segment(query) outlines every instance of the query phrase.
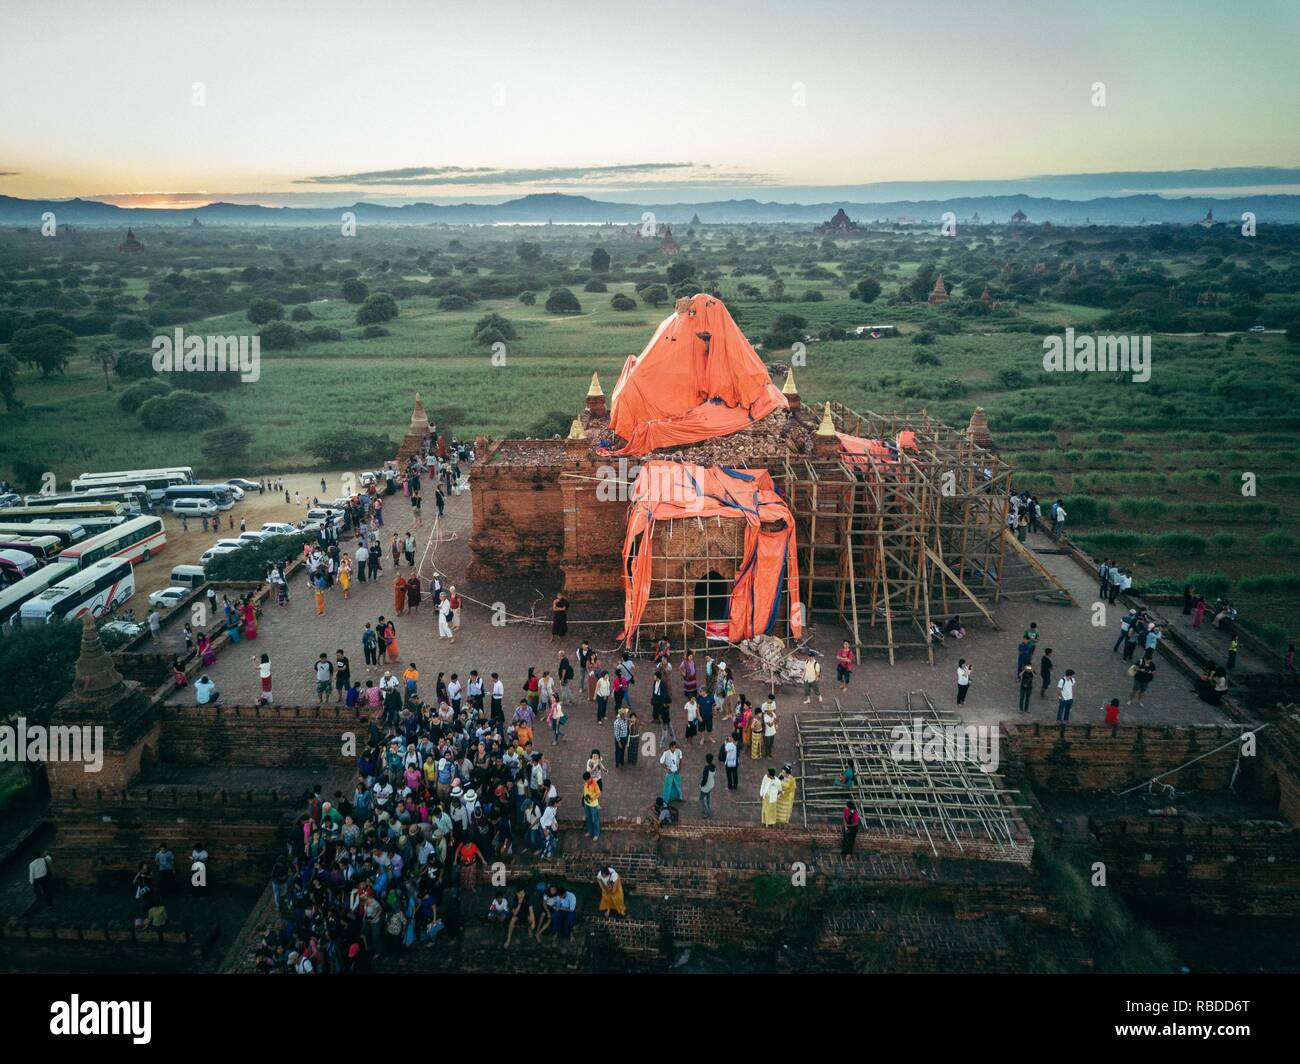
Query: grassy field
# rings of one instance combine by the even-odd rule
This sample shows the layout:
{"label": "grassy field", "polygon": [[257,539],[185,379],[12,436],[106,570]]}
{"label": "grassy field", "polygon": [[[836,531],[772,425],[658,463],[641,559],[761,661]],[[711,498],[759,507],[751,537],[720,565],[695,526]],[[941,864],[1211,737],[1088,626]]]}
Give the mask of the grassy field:
{"label": "grassy field", "polygon": [[[904,286],[926,282],[934,267],[933,240],[888,237],[892,254],[868,244],[833,247],[781,231],[743,241],[721,230],[688,249],[700,264],[701,284],[718,290],[752,340],[765,339],[784,315],[798,314],[813,338],[869,323],[897,325],[903,335],[889,340],[809,340],[796,376],[805,403],[830,398],[875,411],[926,410],[960,426],[976,405],[985,407],[995,438],[1029,489],[1067,501],[1072,532],[1094,551],[1135,566],[1140,581],[1162,580],[1171,588],[1194,574],[1207,590],[1230,589],[1275,642],[1282,641],[1299,600],[1292,580],[1270,588],[1248,578],[1293,575],[1300,496],[1300,380],[1295,372],[1296,347],[1280,334],[1178,335],[1152,330],[1152,375],[1144,384],[1122,375],[1044,372],[1042,334],[1065,327],[1104,333],[1106,309],[1069,299],[1004,297],[993,313],[963,315],[984,282],[967,280],[945,307],[902,296]],[[371,289],[398,291],[400,311],[381,337],[363,338],[355,306],[309,272],[300,286],[311,319],[296,326],[337,328],[344,338],[263,352],[260,380],[214,394],[228,420],[254,436],[246,457],[226,463],[200,447],[211,424],[182,423],[154,432],[117,408],[117,398],[130,382],[106,376],[90,358],[99,338],[83,337],[64,373],[43,377],[30,368],[18,374],[22,408],[2,414],[3,471],[39,467],[65,480],[88,469],[185,463],[212,475],[275,475],[317,467],[310,442],[323,431],[339,428],[400,438],[418,390],[437,426],[463,437],[556,433],[579,408],[593,370],[611,387],[627,355],[638,352],[672,305],[649,306],[637,296],[637,283],[665,279],[665,264],[650,250],[616,248],[604,292],[584,292],[582,262],[603,235],[556,227],[555,247],[538,267],[537,303],[529,306],[513,296],[477,299],[465,309],[442,309],[437,285],[520,273],[508,234],[457,231],[455,239],[396,229],[386,244],[356,259]],[[247,304],[266,284],[234,272],[241,261],[288,261],[272,235],[258,235],[258,246],[178,249],[175,270],[221,275],[241,309],[166,323],[199,334],[248,334]],[[158,296],[158,279],[146,265],[108,263],[87,270],[127,273],[117,295],[142,308]],[[1011,254],[1003,237],[991,237],[941,269],[945,277],[971,275]],[[474,324],[491,312],[507,318],[517,332],[500,357],[473,339]],[[579,314],[548,314],[542,304],[559,276],[582,303]],[[884,292],[870,307],[850,297],[850,288],[865,271],[880,277]],[[408,258],[427,244],[436,248],[410,269],[377,264],[376,253]],[[1169,277],[1187,273],[1200,286],[1195,255],[1166,262]],[[789,342],[760,351],[768,362],[791,362]],[[1290,299],[1293,270],[1273,272],[1280,299]],[[40,274],[39,250],[25,246],[27,274]],[[637,301],[633,310],[613,310],[609,300],[620,293]],[[1255,495],[1243,496],[1243,474],[1255,475]]]}

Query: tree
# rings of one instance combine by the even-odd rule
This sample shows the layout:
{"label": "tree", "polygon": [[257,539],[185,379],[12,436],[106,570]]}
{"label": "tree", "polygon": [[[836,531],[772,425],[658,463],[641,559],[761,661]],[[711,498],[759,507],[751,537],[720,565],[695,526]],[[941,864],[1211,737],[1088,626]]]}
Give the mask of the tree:
{"label": "tree", "polygon": [[517,339],[517,333],[512,323],[500,314],[490,313],[482,318],[475,324],[472,334],[475,343],[484,346],[490,346],[494,343]]}
{"label": "tree", "polygon": [[54,373],[62,373],[68,361],[76,351],[76,335],[68,329],[58,325],[43,325],[18,331],[9,345],[10,352],[19,362],[37,367],[44,378]]}
{"label": "tree", "polygon": [[541,259],[543,251],[540,243],[524,241],[521,241],[515,248],[516,253],[520,260],[526,264],[535,264]]}
{"label": "tree", "polygon": [[605,249],[597,247],[592,253],[590,260],[590,265],[593,272],[603,274],[609,271],[611,259],[608,253]]}
{"label": "tree", "polygon": [[236,425],[208,432],[203,436],[202,445],[204,456],[215,469],[229,471],[234,465],[240,465],[246,460],[254,438],[253,434],[250,430]]}
{"label": "tree", "polygon": [[103,369],[105,377],[106,391],[112,391],[110,372],[114,367],[117,357],[110,346],[104,342],[98,342],[91,353],[91,362],[97,364]]}
{"label": "tree", "polygon": [[668,301],[669,294],[667,287],[662,284],[651,284],[638,289],[638,295],[646,305],[657,307]]}
{"label": "tree", "polygon": [[358,310],[356,317],[357,325],[370,325],[379,324],[395,319],[399,313],[399,308],[392,296],[386,293],[377,293],[368,297]]}
{"label": "tree", "polygon": [[577,314],[582,312],[581,304],[571,291],[562,287],[553,290],[546,301],[545,308],[548,312],[555,314]]}
{"label": "tree", "polygon": [[142,340],[149,339],[154,333],[148,322],[139,317],[124,317],[117,320],[113,326],[113,334],[124,340]]}
{"label": "tree", "polygon": [[17,361],[7,353],[0,352],[0,398],[4,403],[6,410],[11,412],[21,408],[22,404],[17,397]]}
{"label": "tree", "polygon": [[175,390],[163,395],[156,396],[145,401],[139,408],[139,420],[145,428],[155,431],[191,431],[195,428],[223,423],[226,418],[225,410],[211,398],[196,392],[184,390]]}
{"label": "tree", "polygon": [[880,296],[882,289],[880,282],[871,276],[863,276],[852,288],[849,293],[850,297],[868,304],[872,303]]}
{"label": "tree", "polygon": [[534,292],[525,290],[519,294],[518,299],[521,304],[529,306],[535,305],[536,301],[536,295]]}
{"label": "tree", "polygon": [[309,452],[329,468],[340,468],[357,465],[365,466],[382,462],[394,456],[397,448],[386,436],[358,433],[350,429],[326,432],[316,437],[309,446]]}
{"label": "tree", "polygon": [[127,413],[135,413],[145,401],[159,395],[163,395],[171,390],[170,385],[165,381],[157,377],[152,377],[135,383],[127,387],[117,398],[117,407]]}
{"label": "tree", "polygon": [[769,330],[764,337],[765,347],[774,348],[791,347],[794,343],[802,340],[807,326],[807,320],[800,316],[790,313],[783,313],[776,316]]}
{"label": "tree", "polygon": [[270,351],[291,349],[296,347],[299,336],[298,331],[289,323],[276,320],[259,331],[260,345]]}
{"label": "tree", "polygon": [[345,279],[341,287],[341,292],[344,299],[351,304],[358,305],[363,304],[369,294],[368,286],[356,277]]}
{"label": "tree", "polygon": [[692,280],[695,275],[695,268],[690,262],[676,261],[669,265],[666,272],[667,281],[669,286],[676,286],[688,280]]}
{"label": "tree", "polygon": [[615,293],[611,299],[611,305],[614,310],[623,311],[628,311],[636,309],[636,301],[622,293]]}
{"label": "tree", "polygon": [[262,298],[254,300],[250,306],[247,315],[250,322],[257,325],[265,324],[269,322],[282,320],[284,316],[284,310],[282,305],[274,300]]}

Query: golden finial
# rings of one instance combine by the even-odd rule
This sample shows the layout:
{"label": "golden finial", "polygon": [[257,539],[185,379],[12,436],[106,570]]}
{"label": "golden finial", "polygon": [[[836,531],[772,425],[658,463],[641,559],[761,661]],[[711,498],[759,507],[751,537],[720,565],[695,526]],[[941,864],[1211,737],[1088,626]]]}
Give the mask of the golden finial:
{"label": "golden finial", "polygon": [[586,436],[580,419],[576,418],[572,422],[571,428],[568,437],[571,440],[585,440]]}
{"label": "golden finial", "polygon": [[831,412],[831,405],[829,401],[824,404],[824,409],[821,421],[816,431],[817,436],[827,437],[836,435],[836,431]]}
{"label": "golden finial", "polygon": [[604,395],[599,380],[598,373],[594,372],[587,394],[587,398],[596,397],[600,397]]}

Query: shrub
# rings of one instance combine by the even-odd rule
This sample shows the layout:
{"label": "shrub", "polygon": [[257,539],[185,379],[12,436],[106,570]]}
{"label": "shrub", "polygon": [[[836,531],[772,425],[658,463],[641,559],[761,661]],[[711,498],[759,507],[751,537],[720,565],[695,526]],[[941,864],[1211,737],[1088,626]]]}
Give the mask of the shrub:
{"label": "shrub", "polygon": [[296,347],[299,337],[297,330],[287,322],[275,321],[264,327],[259,334],[261,347],[271,351],[292,349]]}
{"label": "shrub", "polygon": [[270,299],[255,299],[247,311],[247,317],[251,323],[259,325],[274,321],[282,320],[284,316],[284,309],[280,303]]}
{"label": "shrub", "polygon": [[356,277],[345,279],[341,287],[341,292],[344,299],[349,303],[357,305],[363,304],[369,294],[368,286]]}
{"label": "shrub", "polygon": [[204,567],[207,579],[214,581],[244,581],[263,580],[268,570],[273,564],[287,562],[301,555],[303,544],[316,540],[313,532],[273,536],[239,550],[216,556]]}
{"label": "shrub", "polygon": [[[1231,588],[1231,579],[1223,574],[1215,572],[1196,572],[1187,575],[1185,583],[1190,584],[1197,593],[1210,598],[1226,594]],[[1178,590],[1181,591],[1181,585]]]}
{"label": "shrub", "polygon": [[531,306],[536,303],[536,294],[531,291],[524,291],[519,294],[518,299],[521,304]]}
{"label": "shrub", "polygon": [[607,285],[604,281],[597,279],[592,279],[585,284],[584,291],[591,293],[604,293],[608,291]]}
{"label": "shrub", "polygon": [[637,305],[635,300],[623,293],[615,293],[611,299],[611,306],[614,310],[621,311],[628,311],[636,309]]}
{"label": "shrub", "polygon": [[227,418],[223,408],[211,398],[196,392],[184,390],[173,390],[164,395],[157,395],[148,399],[139,407],[138,416],[143,427],[155,431],[191,431],[196,428],[223,423]]}
{"label": "shrub", "polygon": [[999,371],[997,375],[997,380],[1000,386],[1007,390],[1022,390],[1030,387],[1030,381],[1027,375],[1021,370],[1012,368]]}
{"label": "shrub", "polygon": [[300,305],[295,307],[291,313],[291,321],[300,322],[314,320],[315,316],[309,307]]}
{"label": "shrub", "polygon": [[1071,495],[1062,500],[1067,513],[1067,525],[1085,525],[1109,523],[1112,517],[1110,505],[1106,502],[1087,495]]}
{"label": "shrub", "polygon": [[1156,544],[1160,549],[1172,554],[1199,556],[1205,554],[1209,542],[1204,537],[1194,533],[1174,531],[1160,534],[1156,540]]}
{"label": "shrub", "polygon": [[364,339],[374,339],[386,337],[391,335],[389,330],[380,325],[369,325],[362,330],[361,337]]}
{"label": "shrub", "polygon": [[332,431],[317,436],[309,445],[309,453],[330,468],[373,465],[391,459],[398,449],[386,436],[358,433],[349,429]]}
{"label": "shrub", "polygon": [[467,296],[453,293],[440,297],[438,305],[440,310],[447,311],[459,311],[468,309],[471,305],[471,301]]}
{"label": "shrub", "polygon": [[480,345],[489,346],[494,343],[502,341],[513,340],[517,338],[517,332],[512,322],[499,314],[491,313],[481,318],[475,325],[472,334],[475,342]]}
{"label": "shrub", "polygon": [[165,394],[171,390],[170,385],[162,379],[157,377],[139,381],[125,389],[118,397],[117,404],[120,409],[127,413],[134,413],[148,399]]}
{"label": "shrub", "polygon": [[561,287],[553,290],[548,297],[545,304],[545,308],[549,313],[558,314],[578,314],[582,312],[581,305],[577,298],[569,289]]}
{"label": "shrub", "polygon": [[378,325],[395,319],[400,312],[397,303],[389,293],[377,293],[368,297],[358,310],[356,317],[357,324],[362,326],[373,325]]}
{"label": "shrub", "polygon": [[926,350],[919,350],[914,352],[913,356],[913,362],[918,365],[938,366],[942,364],[940,358],[933,352]]}
{"label": "shrub", "polygon": [[306,335],[312,342],[318,342],[339,341],[343,339],[343,333],[338,328],[320,325],[310,330]]}

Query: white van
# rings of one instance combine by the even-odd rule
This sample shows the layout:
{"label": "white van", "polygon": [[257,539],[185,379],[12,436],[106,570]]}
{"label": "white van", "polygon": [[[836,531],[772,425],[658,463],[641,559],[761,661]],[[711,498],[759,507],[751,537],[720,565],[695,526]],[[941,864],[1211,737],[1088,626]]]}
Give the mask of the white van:
{"label": "white van", "polygon": [[210,500],[193,498],[180,498],[173,500],[170,504],[171,511],[175,516],[196,517],[213,517],[219,512],[217,505]]}
{"label": "white van", "polygon": [[171,584],[190,588],[198,587],[206,581],[206,576],[203,567],[198,565],[178,565],[172,569],[170,576]]}
{"label": "white van", "polygon": [[200,558],[200,563],[205,566],[216,557],[232,553],[242,548],[243,545],[237,546],[230,546],[226,540],[227,545],[218,544],[202,554]]}

